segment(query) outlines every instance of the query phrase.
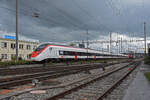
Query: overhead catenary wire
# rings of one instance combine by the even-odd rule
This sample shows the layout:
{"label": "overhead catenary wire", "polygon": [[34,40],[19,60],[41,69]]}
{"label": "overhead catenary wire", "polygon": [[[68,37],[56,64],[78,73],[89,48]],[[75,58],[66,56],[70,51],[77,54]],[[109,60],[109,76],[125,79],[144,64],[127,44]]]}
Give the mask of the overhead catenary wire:
{"label": "overhead catenary wire", "polygon": [[[30,10],[27,11],[27,10],[24,9],[20,9],[19,14],[22,14],[28,16],[28,17],[31,16],[32,17],[33,15],[29,14],[29,13],[33,13],[33,12],[29,12]],[[59,25],[62,24],[59,22],[59,24],[58,24],[58,22],[54,21],[55,18],[52,19],[52,17],[49,16],[47,16],[51,18],[47,18],[49,20],[52,21],[52,23]],[[71,24],[72,26],[76,27],[76,29],[79,29],[80,28],[79,25],[75,24],[68,20],[66,21]],[[71,17],[73,19],[73,17],[68,14],[64,12],[61,12],[61,15],[59,14],[60,16],[63,15],[63,18],[65,14],[65,17],[68,17],[70,19],[69,17]],[[0,7],[0,8],[6,9],[13,12],[15,12],[15,10],[14,9],[11,9],[6,7]],[[57,8],[57,11],[63,11]],[[77,19],[74,22],[78,22],[79,23],[79,21],[77,21]],[[33,8],[34,10],[39,11],[38,10]],[[39,16],[43,16],[43,14]],[[80,26],[82,23],[80,23]],[[27,7],[30,8],[30,7]],[[41,19],[41,18],[38,18]],[[28,12],[29,12],[29,13]],[[45,16],[44,16],[45,17]],[[74,18],[75,19],[75,18]],[[43,19],[42,19],[43,20]],[[66,23],[65,23],[66,24]]]}
{"label": "overhead catenary wire", "polygon": [[[41,13],[42,11],[37,8],[33,5],[34,7],[33,8],[29,7],[26,8],[30,9],[27,11],[27,9],[20,9],[20,14],[26,15],[28,17],[32,16],[33,12],[32,11],[37,11],[40,15],[39,20],[38,21],[35,17],[35,20],[40,22],[41,24],[42,22],[41,23],[42,19],[45,23],[43,24],[48,24],[51,26],[49,27],[62,26],[66,23],[63,22],[67,21],[66,22],[71,29],[69,30],[72,31],[73,31],[77,29],[87,29],[89,28],[87,23],[85,21],[85,23],[79,19],[75,16],[74,16],[69,12],[66,11],[61,8],[57,7],[57,5],[55,5],[52,4],[48,6],[52,6],[53,9],[58,12],[58,16],[59,16],[63,17],[64,21],[63,20],[61,21],[62,20],[57,21],[55,17],[51,15],[49,16],[44,12],[45,13]],[[84,14],[89,18],[94,21],[98,28],[103,28],[103,26],[107,29],[109,30],[111,29],[109,29],[105,26],[104,26],[99,19],[92,15],[92,13],[87,10],[86,9],[85,7],[80,5],[77,1],[73,0],[71,0],[76,7]],[[123,4],[122,5],[121,0],[120,0],[115,1],[119,3],[117,4],[121,4],[116,6],[114,1],[112,0],[107,0],[110,1],[110,5],[108,5],[112,7],[112,9],[113,13],[117,15],[116,16],[122,17],[123,15],[125,16],[124,12],[122,11],[124,11]],[[89,31],[90,35],[89,33],[90,38],[93,38],[94,36],[94,34],[93,33]],[[45,1],[43,0],[39,0],[35,2],[42,3]],[[128,24],[126,26],[130,23],[127,21],[126,20],[124,24]],[[11,10],[9,9],[11,12],[12,10],[11,8]],[[55,31],[54,29],[53,33]],[[31,11],[29,10],[31,9]],[[116,31],[118,31],[117,29]],[[77,3],[74,3],[75,2]]]}
{"label": "overhead catenary wire", "polygon": [[[42,20],[46,22],[51,21],[49,22],[53,24],[50,25],[54,24],[52,25],[62,25],[63,27],[63,24],[59,22],[59,23],[56,21],[49,18],[48,18],[41,16],[37,18],[40,20]],[[19,14],[32,17],[33,15],[30,14],[24,11],[19,11]],[[15,11],[16,10],[5,7],[0,6],[0,8],[6,9],[10,11],[15,13]],[[76,27],[76,30],[78,28],[79,30],[79,27]],[[24,24],[24,23],[23,22],[23,24]],[[53,33],[54,33],[54,32],[53,31]],[[57,34],[57,33],[56,32],[56,34]]]}
{"label": "overhead catenary wire", "polygon": [[[66,17],[68,17],[70,19],[74,19],[74,22],[78,22],[78,24],[80,23],[80,26],[76,24],[75,24],[71,22],[73,20],[69,20],[66,22],[69,22],[73,27],[73,29],[80,29],[81,24],[82,25],[84,25],[81,27],[86,27],[86,25],[85,24],[80,22],[79,21],[79,20],[75,18],[71,15],[70,15],[67,13],[58,8],[54,7],[52,8],[54,8],[59,12],[61,16]],[[55,22],[55,18],[50,17],[52,16],[47,16],[50,18],[45,18],[47,17],[43,16],[43,13],[41,17],[41,14],[40,17],[37,18],[40,20],[44,20],[42,21],[48,22],[48,20],[51,24],[51,26],[56,26],[54,25],[58,26],[57,25],[63,26],[63,23],[59,22],[59,24],[56,20]],[[19,13],[22,15],[22,14],[29,17],[29,16],[33,16],[33,15],[29,13],[34,13],[32,11],[28,10],[28,11],[24,9],[20,9]],[[2,8],[15,12],[15,10],[9,8],[3,7]],[[34,10],[38,12],[39,12],[38,9],[32,8],[32,10]],[[26,7],[29,8],[31,7]],[[88,28],[84,28],[86,29]]]}

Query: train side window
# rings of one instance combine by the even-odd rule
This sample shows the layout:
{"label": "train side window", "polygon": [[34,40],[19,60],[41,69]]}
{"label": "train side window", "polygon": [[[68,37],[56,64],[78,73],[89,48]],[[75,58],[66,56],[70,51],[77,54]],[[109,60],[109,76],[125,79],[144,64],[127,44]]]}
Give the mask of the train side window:
{"label": "train side window", "polygon": [[70,51],[67,53],[71,56],[74,56],[75,54],[75,52]]}
{"label": "train side window", "polygon": [[50,52],[52,49],[53,48],[49,48]]}
{"label": "train side window", "polygon": [[77,55],[82,56],[82,52],[77,52]]}
{"label": "train side window", "polygon": [[61,55],[64,55],[64,51],[59,51],[60,56]]}

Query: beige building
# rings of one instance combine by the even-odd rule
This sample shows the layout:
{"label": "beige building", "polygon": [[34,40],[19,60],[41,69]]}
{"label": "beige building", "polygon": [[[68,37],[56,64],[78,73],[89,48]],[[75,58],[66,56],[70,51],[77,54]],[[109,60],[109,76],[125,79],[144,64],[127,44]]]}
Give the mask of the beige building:
{"label": "beige building", "polygon": [[[13,56],[14,57],[16,53],[16,50],[15,52],[16,48],[15,39],[10,39],[0,38],[0,59],[3,61],[11,60]],[[29,54],[31,54],[35,48],[36,48],[39,43],[38,42],[34,42],[28,41],[19,40],[19,46],[18,44],[19,52],[19,57],[21,57],[21,58],[26,60],[30,60]]]}

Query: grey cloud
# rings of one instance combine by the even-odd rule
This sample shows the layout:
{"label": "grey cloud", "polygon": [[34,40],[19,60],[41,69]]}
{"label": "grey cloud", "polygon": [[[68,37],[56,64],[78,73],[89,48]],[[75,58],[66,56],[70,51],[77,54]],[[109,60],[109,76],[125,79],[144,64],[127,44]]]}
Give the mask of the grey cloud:
{"label": "grey cloud", "polygon": [[[145,7],[143,7],[143,2],[137,3],[136,0],[81,0],[19,0],[19,33],[25,36],[41,40],[42,41],[64,41],[81,40],[85,40],[86,34],[86,29],[90,30],[89,31],[89,39],[97,39],[97,37],[103,35],[108,35],[109,31],[115,32],[119,32],[125,34],[137,33],[137,37],[138,37],[142,36],[143,28],[143,21],[147,21],[148,24],[149,22],[149,16],[150,14],[147,9],[149,8],[150,3],[146,0],[145,1]],[[0,25],[1,23],[0,29],[2,30],[6,30],[11,32],[15,32],[15,0],[1,0],[0,3]],[[34,13],[38,13],[39,14],[39,18],[32,17]],[[147,26],[150,27],[150,25]],[[9,9],[4,9],[7,8]]]}

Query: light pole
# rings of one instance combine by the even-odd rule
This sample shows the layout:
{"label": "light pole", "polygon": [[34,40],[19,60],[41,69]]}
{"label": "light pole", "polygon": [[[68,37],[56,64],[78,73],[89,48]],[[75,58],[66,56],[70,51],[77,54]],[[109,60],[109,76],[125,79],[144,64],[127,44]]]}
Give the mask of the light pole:
{"label": "light pole", "polygon": [[110,31],[110,42],[109,46],[110,44],[109,48],[109,52],[112,53],[111,48],[112,50],[111,45],[112,37],[112,33]]}
{"label": "light pole", "polygon": [[88,57],[88,44],[89,46],[88,37],[88,29],[87,32],[87,59]]}
{"label": "light pole", "polygon": [[16,0],[16,61],[18,61],[18,0]]}
{"label": "light pole", "polygon": [[[18,36],[18,0],[16,0],[16,61],[18,61],[18,39],[19,41]],[[38,18],[39,16],[39,14],[38,13],[34,13],[33,16],[33,17]]]}
{"label": "light pole", "polygon": [[146,55],[146,22],[144,22],[144,45],[145,43],[144,51],[145,57]]}

